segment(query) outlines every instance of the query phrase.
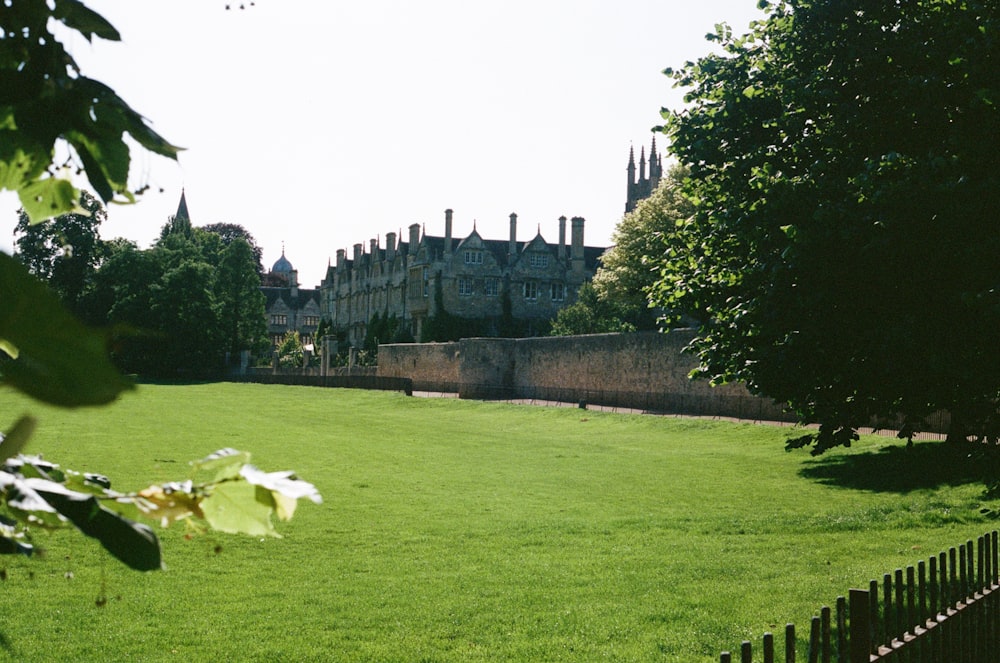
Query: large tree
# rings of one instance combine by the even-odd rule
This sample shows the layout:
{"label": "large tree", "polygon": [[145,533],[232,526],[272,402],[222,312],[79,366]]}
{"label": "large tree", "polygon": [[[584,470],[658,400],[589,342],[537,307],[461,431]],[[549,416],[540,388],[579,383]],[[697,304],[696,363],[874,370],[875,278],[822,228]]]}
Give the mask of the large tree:
{"label": "large tree", "polygon": [[264,276],[264,270],[262,261],[263,251],[256,241],[252,234],[241,225],[230,223],[216,223],[206,225],[201,227],[202,230],[218,235],[221,239],[224,246],[228,246],[237,240],[242,239],[251,247],[257,271],[260,277]]}
{"label": "large tree", "polygon": [[696,214],[665,234],[666,257],[655,301],[665,308],[697,316],[701,329],[694,343],[705,375],[718,382],[740,380],[756,391],[789,404],[805,422],[820,422],[819,433],[797,441],[820,450],[855,439],[855,429],[874,420],[912,432],[935,410],[950,412],[953,438],[999,433],[1000,355],[993,333],[1000,321],[1000,236],[996,226],[1000,182],[1000,48],[997,4],[991,0],[834,1],[784,0],[761,4],[770,14],[740,38],[723,25],[714,37],[723,51],[666,72],[687,89],[686,108],[663,112],[675,155],[691,170],[685,192],[696,205]]}
{"label": "large tree", "polygon": [[262,351],[267,345],[267,329],[265,321],[265,298],[260,289],[261,281],[258,269],[259,261],[251,244],[241,237],[236,237],[225,246],[214,274],[215,296],[220,308],[220,317],[226,350],[235,356],[243,350]]}
{"label": "large tree", "polygon": [[612,247],[605,252],[593,280],[594,291],[599,300],[615,307],[614,314],[639,329],[653,329],[656,325],[655,314],[649,303],[649,292],[660,278],[659,267],[664,248],[662,240],[663,234],[672,230],[679,220],[687,219],[693,212],[693,207],[680,191],[688,170],[676,165],[670,168],[650,197],[639,202],[634,210],[626,214],[618,224],[612,236]]}
{"label": "large tree", "polygon": [[87,192],[83,192],[79,204],[79,211],[60,215],[47,224],[34,224],[22,208],[15,231],[17,256],[28,268],[31,273],[42,280],[59,295],[64,304],[77,315],[83,314],[82,301],[93,284],[93,279],[104,253],[103,243],[99,236],[99,226],[106,218],[107,214],[100,202]]}

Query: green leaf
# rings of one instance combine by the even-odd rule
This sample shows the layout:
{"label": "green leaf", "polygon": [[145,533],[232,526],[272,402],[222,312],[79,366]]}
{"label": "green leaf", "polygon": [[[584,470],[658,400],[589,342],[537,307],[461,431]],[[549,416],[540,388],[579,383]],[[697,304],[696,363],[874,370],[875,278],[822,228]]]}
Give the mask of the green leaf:
{"label": "green leaf", "polygon": [[24,210],[31,220],[35,223],[66,213],[79,213],[78,201],[81,193],[68,180],[52,177],[48,177],[22,186],[18,191],[19,199]]}
{"label": "green leaf", "polygon": [[59,484],[39,479],[28,479],[23,482],[31,487],[61,515],[71,522],[84,534],[98,540],[105,549],[131,568],[143,571],[162,569],[162,562],[159,541],[152,529],[143,524],[137,523],[103,507],[95,496],[72,491]]}
{"label": "green leaf", "polygon": [[269,490],[243,481],[229,481],[216,486],[209,497],[202,502],[201,507],[206,520],[213,529],[229,533],[241,533],[256,536],[280,536],[274,529],[270,517],[275,508],[274,498]]}
{"label": "green leaf", "polygon": [[4,435],[0,435],[0,462],[19,454],[26,445],[35,430],[37,423],[37,419],[31,416],[22,416],[16,423],[13,428]]}
{"label": "green leaf", "polygon": [[100,15],[90,9],[77,0],[58,0],[53,10],[53,17],[66,25],[82,34],[90,41],[95,36],[111,41],[120,41],[120,34],[109,22]]}
{"label": "green leaf", "polygon": [[19,349],[18,358],[0,363],[0,382],[8,384],[39,400],[66,407],[103,404],[113,401],[123,391],[134,386],[115,369],[108,356],[105,335],[81,324],[64,308],[58,298],[11,256],[0,253],[0,338]]}
{"label": "green leaf", "polygon": [[0,554],[22,554],[29,557],[34,551],[33,545],[23,543],[19,540],[24,537],[24,532],[15,527],[4,522],[0,521]]}
{"label": "green leaf", "polygon": [[251,457],[251,453],[229,448],[223,448],[197,461],[191,463],[194,471],[209,473],[211,477],[211,482],[215,483],[220,482],[238,477],[244,464],[248,463]]}
{"label": "green leaf", "polygon": [[317,504],[322,503],[322,498],[315,486],[310,483],[297,478],[292,471],[285,471],[266,473],[251,465],[244,465],[239,474],[250,484],[262,487],[272,492],[277,517],[281,520],[290,520],[294,513],[298,499],[307,498]]}

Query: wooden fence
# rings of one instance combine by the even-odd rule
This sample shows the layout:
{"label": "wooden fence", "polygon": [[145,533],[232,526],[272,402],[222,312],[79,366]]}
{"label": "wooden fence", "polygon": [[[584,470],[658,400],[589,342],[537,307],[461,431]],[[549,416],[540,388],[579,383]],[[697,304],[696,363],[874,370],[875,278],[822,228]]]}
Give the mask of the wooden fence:
{"label": "wooden fence", "polygon": [[[998,580],[998,532],[994,531],[979,538],[912,566],[884,575],[882,581],[871,580],[868,589],[851,589],[848,598],[838,597],[834,611],[825,605],[811,623],[806,660],[810,663],[989,663],[1000,662],[1000,586]],[[764,633],[761,656],[755,660],[751,641],[742,642],[738,660],[742,663],[775,663],[775,642],[772,633]],[[794,625],[788,624],[784,632],[784,663],[796,663],[796,635]],[[730,663],[735,660],[730,652],[722,652],[721,663]]]}

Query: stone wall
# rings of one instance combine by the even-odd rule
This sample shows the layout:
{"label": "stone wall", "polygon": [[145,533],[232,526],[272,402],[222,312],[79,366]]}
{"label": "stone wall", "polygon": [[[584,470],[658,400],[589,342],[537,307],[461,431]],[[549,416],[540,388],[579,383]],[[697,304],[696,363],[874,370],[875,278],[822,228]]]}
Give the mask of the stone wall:
{"label": "stone wall", "polygon": [[727,385],[713,388],[704,381],[688,379],[688,374],[695,366],[694,359],[680,351],[691,340],[692,332],[682,330],[664,334],[654,332],[518,339],[477,338],[439,344],[385,345],[379,347],[378,376],[410,377],[416,390],[458,392],[462,398],[534,399],[582,402],[643,410],[768,420],[790,419],[775,402],[751,395],[742,385]]}
{"label": "stone wall", "polygon": [[460,341],[446,343],[402,344],[379,345],[377,375],[381,377],[410,378],[416,391],[459,392],[460,381]]}

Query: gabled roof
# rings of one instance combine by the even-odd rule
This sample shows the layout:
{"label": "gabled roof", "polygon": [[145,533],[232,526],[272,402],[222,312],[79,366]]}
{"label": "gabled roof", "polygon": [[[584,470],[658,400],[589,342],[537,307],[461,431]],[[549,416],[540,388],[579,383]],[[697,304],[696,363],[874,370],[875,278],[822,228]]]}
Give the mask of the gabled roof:
{"label": "gabled roof", "polygon": [[265,297],[265,309],[270,311],[277,301],[282,301],[288,309],[295,310],[301,310],[305,308],[309,301],[314,301],[317,306],[319,305],[320,297],[318,289],[310,289],[298,288],[298,297],[292,297],[292,288],[288,287],[269,287],[265,286],[260,288]]}

